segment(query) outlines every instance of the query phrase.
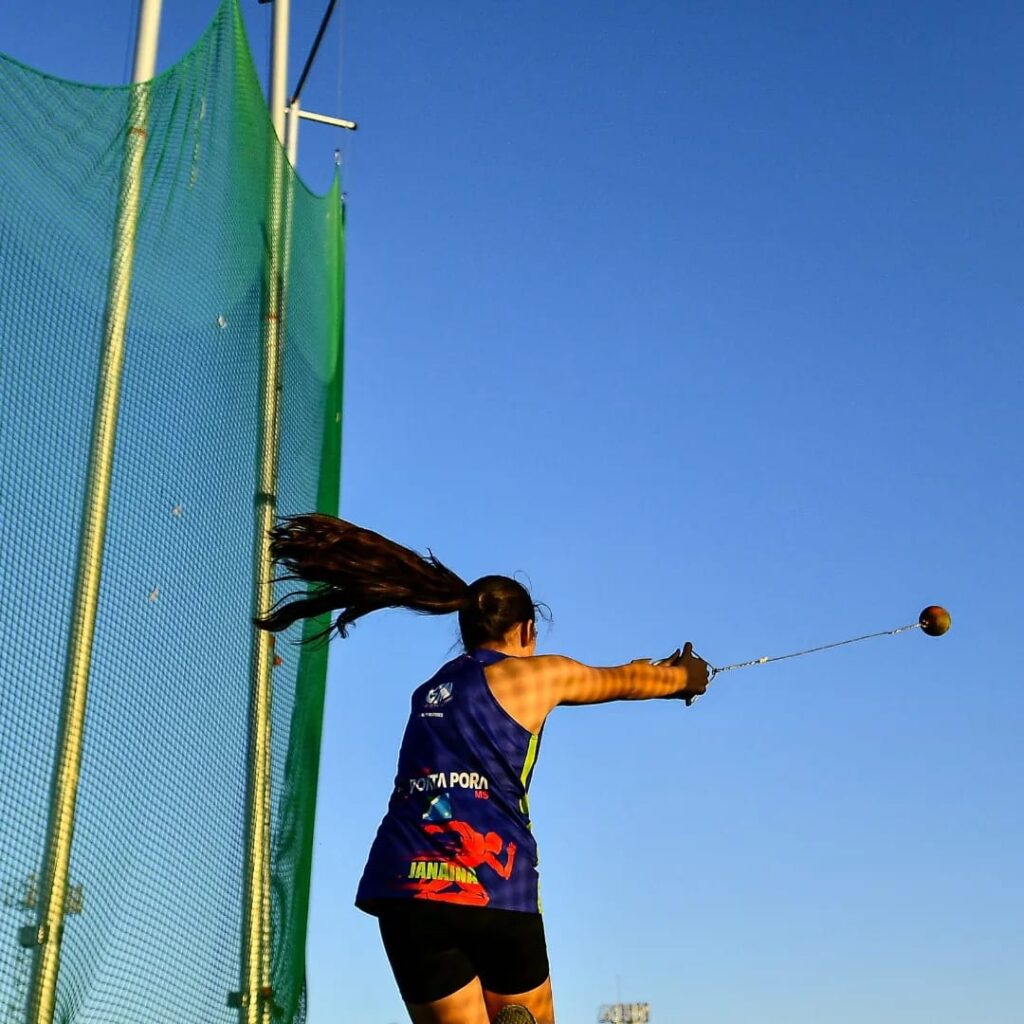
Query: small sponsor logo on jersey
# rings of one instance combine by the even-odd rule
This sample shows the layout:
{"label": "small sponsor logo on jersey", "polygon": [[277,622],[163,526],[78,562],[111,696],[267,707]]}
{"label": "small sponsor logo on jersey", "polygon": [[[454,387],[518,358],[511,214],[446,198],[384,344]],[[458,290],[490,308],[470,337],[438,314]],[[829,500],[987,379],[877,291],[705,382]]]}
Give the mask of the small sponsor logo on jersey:
{"label": "small sponsor logo on jersey", "polygon": [[452,699],[454,688],[454,684],[450,681],[446,681],[429,690],[426,695],[426,705],[433,707],[437,707],[447,703]]}

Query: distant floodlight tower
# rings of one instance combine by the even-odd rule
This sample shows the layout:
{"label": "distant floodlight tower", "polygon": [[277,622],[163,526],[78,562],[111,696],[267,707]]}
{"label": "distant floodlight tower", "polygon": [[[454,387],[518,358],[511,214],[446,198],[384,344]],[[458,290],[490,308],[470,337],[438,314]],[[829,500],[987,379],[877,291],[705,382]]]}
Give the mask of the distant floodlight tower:
{"label": "distant floodlight tower", "polygon": [[649,1024],[650,1016],[650,1008],[648,1002],[640,1002],[636,1003],[624,1003],[608,1004],[601,1006],[598,1017],[598,1024]]}

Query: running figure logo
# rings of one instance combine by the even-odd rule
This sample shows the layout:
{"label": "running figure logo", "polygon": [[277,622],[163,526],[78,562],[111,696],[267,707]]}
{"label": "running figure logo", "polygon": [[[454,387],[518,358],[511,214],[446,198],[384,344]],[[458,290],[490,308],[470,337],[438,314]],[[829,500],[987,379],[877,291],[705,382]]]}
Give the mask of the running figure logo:
{"label": "running figure logo", "polygon": [[[486,905],[491,898],[478,878],[477,869],[485,865],[506,880],[510,878],[515,860],[516,844],[510,841],[507,845],[496,832],[481,833],[464,821],[449,820],[441,824],[430,824],[423,826],[426,834],[442,836],[446,857],[443,861],[430,854],[419,855],[410,864],[408,888],[414,890],[414,897],[460,904]],[[504,864],[497,858],[505,847],[506,859]]]}

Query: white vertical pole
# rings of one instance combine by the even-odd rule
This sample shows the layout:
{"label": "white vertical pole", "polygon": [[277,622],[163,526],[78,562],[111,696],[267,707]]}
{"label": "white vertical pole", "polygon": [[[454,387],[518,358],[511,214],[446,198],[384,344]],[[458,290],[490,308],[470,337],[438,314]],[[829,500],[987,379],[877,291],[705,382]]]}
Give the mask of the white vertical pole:
{"label": "white vertical pole", "polygon": [[98,383],[95,398],[89,463],[80,532],[71,623],[66,657],[59,737],[52,780],[46,850],[39,892],[39,916],[31,940],[37,947],[26,1018],[33,1024],[53,1024],[73,837],[92,652],[100,586],[124,356],[125,334],[130,301],[150,102],[149,80],[154,77],[162,0],[141,0],[129,112],[111,262]]}
{"label": "white vertical pole", "polygon": [[162,0],[141,0],[141,6],[133,73],[133,85],[150,81],[155,75]]}
{"label": "white vertical pole", "polygon": [[269,104],[273,124],[279,140],[283,146],[285,139],[285,125],[287,102],[287,75],[290,11],[290,0],[273,0],[272,55]]}

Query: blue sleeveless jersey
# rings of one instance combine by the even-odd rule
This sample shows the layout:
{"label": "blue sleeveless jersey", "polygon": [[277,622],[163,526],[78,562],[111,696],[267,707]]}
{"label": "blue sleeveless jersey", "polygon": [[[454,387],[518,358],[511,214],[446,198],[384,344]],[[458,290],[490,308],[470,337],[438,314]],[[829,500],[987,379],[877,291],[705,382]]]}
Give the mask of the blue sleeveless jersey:
{"label": "blue sleeveless jersey", "polygon": [[373,913],[374,900],[404,898],[532,912],[539,911],[537,848],[530,827],[527,794],[541,738],[514,721],[495,699],[484,678],[484,667],[506,656],[486,649],[447,662],[434,677],[413,692],[410,715],[401,746],[394,790],[373,844],[357,892],[356,905]]}

